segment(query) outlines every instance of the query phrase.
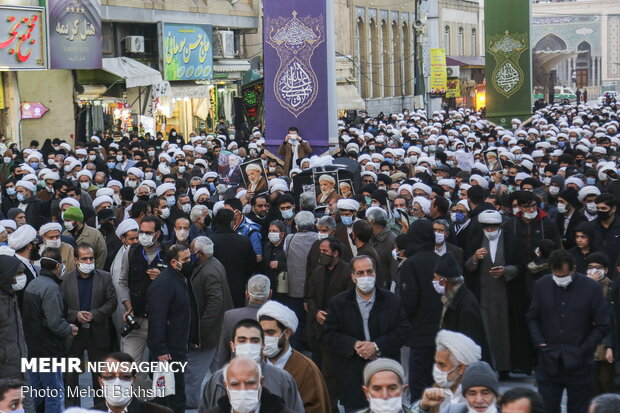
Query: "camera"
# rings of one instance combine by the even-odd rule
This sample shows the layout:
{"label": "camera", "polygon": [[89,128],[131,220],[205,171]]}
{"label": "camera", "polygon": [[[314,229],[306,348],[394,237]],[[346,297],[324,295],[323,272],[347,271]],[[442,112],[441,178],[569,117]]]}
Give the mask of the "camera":
{"label": "camera", "polygon": [[135,330],[141,329],[140,328],[140,324],[136,321],[135,317],[130,314],[129,313],[126,317],[126,323],[124,324],[122,329],[120,333],[121,337],[125,337],[130,333]]}

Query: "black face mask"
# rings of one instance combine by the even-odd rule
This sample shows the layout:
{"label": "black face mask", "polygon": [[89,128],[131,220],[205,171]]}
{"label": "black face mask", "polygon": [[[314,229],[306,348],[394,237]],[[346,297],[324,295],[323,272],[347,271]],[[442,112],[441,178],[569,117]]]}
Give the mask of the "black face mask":
{"label": "black face mask", "polygon": [[100,231],[107,234],[109,233],[113,233],[115,230],[114,223],[110,222],[105,222],[107,223],[102,223],[100,226]]}
{"label": "black face mask", "polygon": [[148,195],[141,195],[137,197],[139,198],[137,199],[147,202],[150,200],[150,196]]}
{"label": "black face mask", "polygon": [[609,211],[598,211],[597,214],[599,221],[605,221],[610,218],[611,214],[611,210]]}
{"label": "black face mask", "polygon": [[33,248],[31,251],[31,255],[30,259],[33,261],[35,261],[40,260],[41,256],[40,253],[40,245],[38,244],[34,244]]}
{"label": "black face mask", "polygon": [[330,266],[333,260],[333,256],[332,256],[322,253],[321,252],[318,261],[319,265]]}
{"label": "black face mask", "polygon": [[194,268],[194,264],[191,260],[184,263],[182,263],[182,266],[180,270],[177,271],[181,272],[184,276],[189,277],[192,275]]}

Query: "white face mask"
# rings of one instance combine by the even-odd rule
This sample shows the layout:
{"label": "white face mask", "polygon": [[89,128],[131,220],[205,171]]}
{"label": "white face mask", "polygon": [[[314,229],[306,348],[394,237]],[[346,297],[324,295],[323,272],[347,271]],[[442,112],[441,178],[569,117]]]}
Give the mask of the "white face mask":
{"label": "white face mask", "polygon": [[445,234],[435,232],[435,244],[439,245],[444,244],[445,240]]}
{"label": "white face mask", "polygon": [[20,274],[15,277],[16,283],[12,285],[12,289],[15,291],[19,291],[23,289],[26,285],[27,281],[27,276],[24,274]]}
{"label": "white face mask", "polygon": [[558,203],[557,207],[558,211],[558,212],[563,214],[567,212],[568,208],[566,204]]}
{"label": "white face mask", "polygon": [[535,212],[527,212],[523,213],[524,218],[531,220],[533,220],[537,217],[538,213],[538,211],[533,211]]}
{"label": "white face mask", "polygon": [[160,217],[163,219],[167,219],[169,217],[170,213],[170,209],[168,208],[164,208],[161,210]]}
{"label": "white face mask", "polygon": [[553,279],[557,286],[560,287],[564,288],[571,284],[572,282],[572,276],[558,277],[554,275],[553,274]]}
{"label": "white face mask", "polygon": [[267,358],[272,358],[278,355],[282,349],[280,348],[279,343],[281,336],[277,337],[265,336],[265,344],[263,349],[263,353]]}
{"label": "white face mask", "polygon": [[497,230],[489,232],[485,231],[484,232],[485,235],[488,240],[493,240],[497,239],[500,234],[500,229],[497,229]]}
{"label": "white face mask", "polygon": [[589,268],[591,269],[587,269],[587,276],[592,279],[596,281],[598,281],[604,278],[605,274],[603,270],[601,269],[593,268]]}
{"label": "white face mask", "polygon": [[191,210],[191,205],[192,204],[189,203],[181,205],[181,208],[184,213],[189,214]]}
{"label": "white face mask", "polygon": [[103,380],[104,384],[105,396],[106,401],[110,406],[117,407],[128,405],[132,399],[132,381],[125,381],[118,378],[111,380]]}
{"label": "white face mask", "polygon": [[44,246],[47,248],[60,248],[62,243],[61,239],[56,239],[58,240],[45,240],[44,242]]}
{"label": "white face mask", "polygon": [[280,241],[280,232],[269,232],[268,234],[268,238],[271,243],[275,244]]}
{"label": "white face mask", "polygon": [[138,186],[138,182],[133,180],[127,180],[125,185],[131,188],[136,188]]}
{"label": "white face mask", "polygon": [[144,234],[139,234],[139,241],[142,246],[147,248],[152,246],[154,243],[154,235]]}
{"label": "white face mask", "polygon": [[436,280],[432,280],[433,286],[437,293],[441,294],[439,295],[444,295],[445,293],[445,286],[443,286]]}
{"label": "white face mask", "polygon": [[175,230],[176,238],[179,241],[184,241],[188,238],[189,234],[189,230],[181,229],[183,230]]}
{"label": "white face mask", "polygon": [[595,214],[597,211],[597,204],[594,202],[590,202],[586,204],[586,208],[587,210],[590,214]]}
{"label": "white face mask", "polygon": [[261,359],[261,345],[257,344],[249,343],[242,343],[244,344],[239,344],[235,346],[235,355],[238,357],[248,357],[254,359],[258,364]]}
{"label": "white face mask", "polygon": [[551,182],[551,178],[549,177],[545,177],[541,180],[544,185],[549,186]]}
{"label": "white face mask", "polygon": [[549,189],[549,193],[554,196],[557,196],[559,194],[560,190],[560,188],[555,186],[550,186]]}
{"label": "white face mask", "polygon": [[144,179],[147,180],[152,180],[153,178],[153,172],[145,172],[144,175]]}
{"label": "white face mask", "polygon": [[81,182],[80,185],[81,189],[86,191],[87,190],[90,188],[90,183],[88,182]]}
{"label": "white face mask", "polygon": [[228,390],[229,396],[229,400],[233,411],[240,413],[249,413],[255,411],[258,407],[260,400],[260,394],[259,390]]}
{"label": "white face mask", "polygon": [[455,381],[456,380],[448,380],[449,374],[453,372],[458,366],[451,370],[447,372],[441,371],[435,363],[433,370],[433,378],[435,382],[438,386],[442,388],[447,389],[451,388]]}
{"label": "white face mask", "polygon": [[93,272],[95,268],[95,264],[93,263],[78,263],[79,271],[85,274],[89,274]]}
{"label": "white face mask", "polygon": [[64,221],[65,228],[69,231],[71,231],[73,230],[75,226],[73,222],[74,221]]}
{"label": "white face mask", "polygon": [[372,291],[375,287],[376,277],[358,277],[360,278],[356,278],[356,284],[357,288],[363,293],[366,294]]}
{"label": "white face mask", "polygon": [[316,235],[318,235],[318,239],[320,240],[324,240],[324,239],[328,238],[329,234],[327,233],[323,233],[320,232]]}
{"label": "white face mask", "polygon": [[369,402],[370,408],[370,413],[397,413],[402,411],[402,397],[395,397],[387,399],[375,398],[371,397]]}

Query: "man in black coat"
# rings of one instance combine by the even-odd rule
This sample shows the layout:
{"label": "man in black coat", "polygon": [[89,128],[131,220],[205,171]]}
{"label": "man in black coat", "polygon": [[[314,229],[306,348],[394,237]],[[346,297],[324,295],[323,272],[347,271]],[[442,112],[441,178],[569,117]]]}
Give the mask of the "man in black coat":
{"label": "man in black coat", "polygon": [[549,263],[552,273],[541,278],[534,285],[532,301],[527,317],[533,343],[539,350],[538,365],[536,371],[539,392],[544,400],[546,413],[560,413],[562,395],[565,388],[568,395],[568,412],[586,412],[593,389],[595,367],[594,354],[596,347],[606,335],[610,325],[610,311],[599,283],[581,274],[575,272],[575,262],[573,256],[565,250],[556,250],[550,257]]}
{"label": "man in black coat", "polygon": [[400,298],[387,290],[375,288],[376,275],[373,262],[368,256],[357,256],[351,262],[352,272],[351,276],[357,287],[343,292],[332,299],[323,328],[322,341],[334,351],[338,382],[339,401],[349,412],[367,407],[367,401],[362,390],[362,375],[364,367],[368,362],[379,357],[390,358],[400,362],[400,348],[405,343],[408,324],[401,306]]}
{"label": "man in black coat", "polygon": [[[148,291],[148,303],[149,311],[147,344],[152,357],[160,361],[188,361],[188,345],[198,345],[199,337],[197,306],[189,278],[193,271],[193,264],[190,258],[190,248],[178,244],[169,248],[167,256],[170,264],[150,285]],[[161,399],[162,404],[168,406],[176,413],[184,413],[186,404],[184,372],[175,373],[175,394]]]}
{"label": "man in black coat", "polygon": [[407,343],[411,349],[409,364],[410,377],[409,384],[411,395],[411,400],[417,400],[421,397],[423,390],[433,384],[432,370],[435,351],[435,337],[438,331],[442,308],[440,297],[433,288],[434,269],[440,257],[435,252],[435,236],[431,222],[425,219],[420,219],[413,223],[407,235],[407,246],[405,254],[409,257],[401,264],[399,270],[401,285],[401,294],[404,309],[411,327]]}
{"label": "man in black coat", "polygon": [[226,269],[229,287],[235,308],[239,308],[245,306],[245,286],[248,280],[254,271],[256,266],[256,255],[248,238],[235,233],[232,228],[234,216],[234,211],[227,209],[220,209],[217,214],[214,222],[215,228],[214,233],[209,236],[212,240],[214,245],[214,252],[213,256],[219,260]]}
{"label": "man in black coat", "polygon": [[607,254],[611,263],[615,263],[620,252],[620,220],[617,215],[617,200],[613,195],[606,193],[597,196],[595,201],[597,205],[597,219],[589,223],[594,233],[594,239],[590,241],[593,247]]}
{"label": "man in black coat", "polygon": [[439,260],[435,269],[433,284],[441,297],[444,307],[440,324],[440,328],[461,333],[471,338],[482,350],[482,359],[490,361],[486,336],[479,305],[474,295],[465,285],[461,270],[454,256],[447,251]]}
{"label": "man in black coat", "polygon": [[579,209],[582,207],[578,197],[578,193],[574,188],[570,187],[558,194],[558,201],[557,205],[558,213],[555,220],[559,231],[564,249],[572,249],[575,245],[575,231],[577,226],[583,222],[587,222],[587,220]]}

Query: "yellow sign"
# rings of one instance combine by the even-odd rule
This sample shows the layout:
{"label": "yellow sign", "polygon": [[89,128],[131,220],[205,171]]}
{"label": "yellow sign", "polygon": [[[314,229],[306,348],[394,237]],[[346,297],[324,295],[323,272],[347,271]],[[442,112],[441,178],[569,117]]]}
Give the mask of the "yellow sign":
{"label": "yellow sign", "polygon": [[457,98],[461,97],[460,90],[460,80],[458,79],[451,79],[447,81],[447,85],[446,98]]}
{"label": "yellow sign", "polygon": [[476,95],[476,110],[479,110],[486,107],[486,101],[485,103],[486,98],[485,93],[484,91],[480,92],[477,92]]}
{"label": "yellow sign", "polygon": [[0,74],[0,109],[5,109],[4,91],[3,84],[2,76]]}
{"label": "yellow sign", "polygon": [[438,48],[430,49],[431,74],[430,79],[430,93],[445,93],[447,88],[447,83],[446,60],[445,49]]}

